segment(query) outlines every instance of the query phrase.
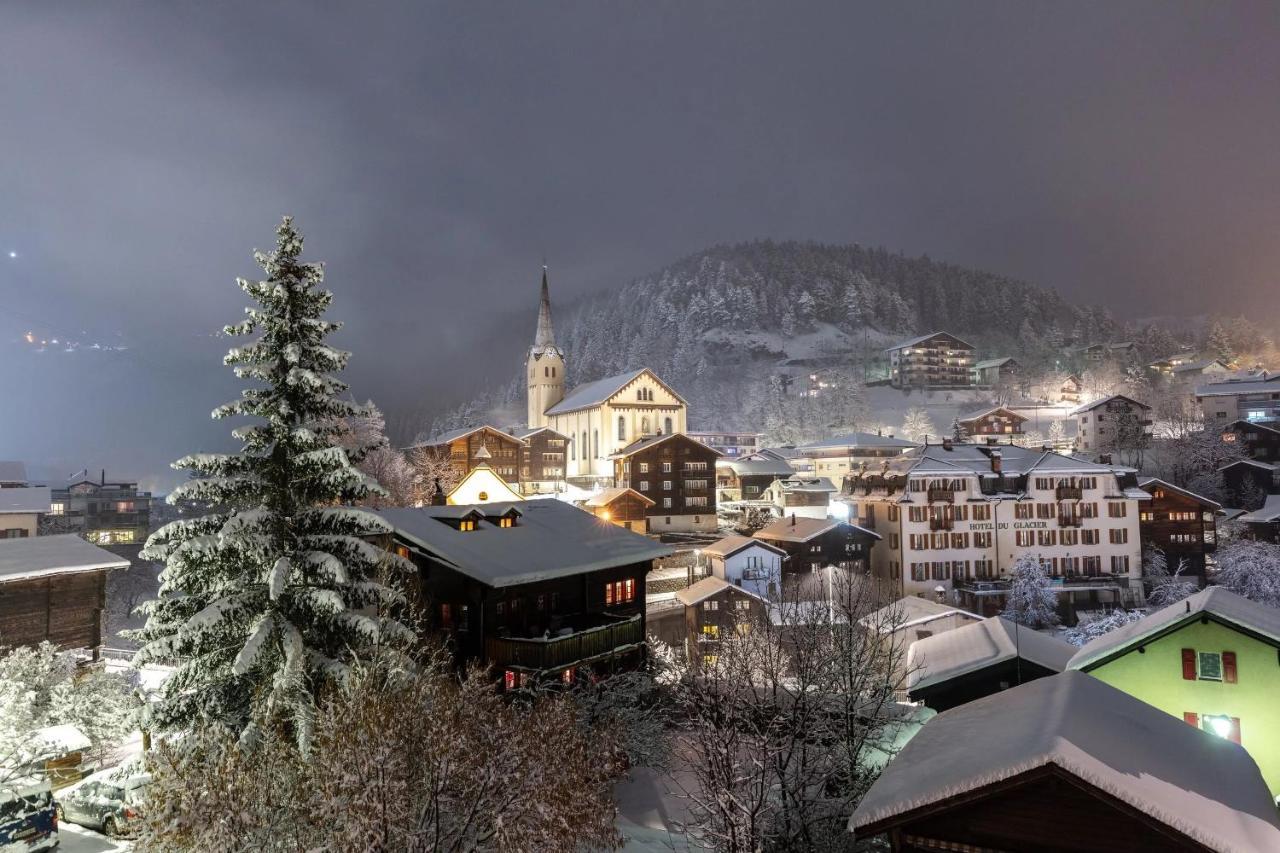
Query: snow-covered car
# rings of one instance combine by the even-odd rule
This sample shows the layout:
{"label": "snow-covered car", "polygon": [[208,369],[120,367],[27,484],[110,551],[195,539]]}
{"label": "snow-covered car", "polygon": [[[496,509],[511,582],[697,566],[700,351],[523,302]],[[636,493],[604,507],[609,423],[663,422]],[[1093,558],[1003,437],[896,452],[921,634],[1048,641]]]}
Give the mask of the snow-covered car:
{"label": "snow-covered car", "polygon": [[0,853],[35,853],[55,849],[59,843],[56,812],[51,788],[47,779],[30,778],[9,781],[0,787]]}
{"label": "snow-covered car", "polygon": [[68,788],[58,792],[56,805],[58,819],[97,830],[108,836],[133,835],[141,825],[143,803],[146,787],[151,779],[149,774],[130,771],[126,768],[113,768],[95,774]]}

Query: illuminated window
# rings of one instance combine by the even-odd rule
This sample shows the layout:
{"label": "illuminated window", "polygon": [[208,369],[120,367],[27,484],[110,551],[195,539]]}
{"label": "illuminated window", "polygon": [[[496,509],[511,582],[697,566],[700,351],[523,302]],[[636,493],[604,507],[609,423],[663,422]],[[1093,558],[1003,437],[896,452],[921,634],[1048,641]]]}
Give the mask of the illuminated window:
{"label": "illuminated window", "polygon": [[408,559],[410,555],[410,551],[406,546],[400,545],[395,545],[394,551],[397,555],[403,558]]}
{"label": "illuminated window", "polygon": [[701,632],[703,636],[713,640],[719,637],[719,626],[712,624],[705,624],[701,626]]}
{"label": "illuminated window", "polygon": [[605,605],[610,606],[632,602],[635,598],[635,585],[633,577],[618,581],[607,583],[605,587]]}
{"label": "illuminated window", "polygon": [[499,519],[499,527],[504,528],[509,528],[514,526],[514,518],[511,516],[504,516]]}
{"label": "illuminated window", "polygon": [[476,528],[476,524],[474,520],[466,519],[459,522],[459,530],[465,532],[474,531]]}

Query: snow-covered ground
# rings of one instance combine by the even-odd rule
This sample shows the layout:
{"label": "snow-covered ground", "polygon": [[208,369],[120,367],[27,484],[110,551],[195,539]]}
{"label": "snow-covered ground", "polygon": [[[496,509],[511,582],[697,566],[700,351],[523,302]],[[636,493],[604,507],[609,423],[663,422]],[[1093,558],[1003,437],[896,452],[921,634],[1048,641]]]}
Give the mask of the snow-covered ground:
{"label": "snow-covered ground", "polygon": [[135,849],[129,840],[109,838],[93,830],[63,821],[59,826],[59,853],[123,853]]}

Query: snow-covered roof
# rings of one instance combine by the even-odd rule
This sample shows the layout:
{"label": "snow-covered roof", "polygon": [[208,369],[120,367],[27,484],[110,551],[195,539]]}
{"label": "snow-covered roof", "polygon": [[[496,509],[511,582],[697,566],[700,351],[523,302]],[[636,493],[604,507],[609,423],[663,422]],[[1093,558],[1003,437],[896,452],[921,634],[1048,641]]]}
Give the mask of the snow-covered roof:
{"label": "snow-covered roof", "polygon": [[721,458],[716,461],[717,467],[725,467],[731,469],[737,476],[766,475],[784,477],[792,476],[795,472],[793,468],[783,460],[766,458],[754,457],[750,458]]}
{"label": "snow-covered roof", "polygon": [[754,533],[753,537],[761,539],[796,542],[805,542],[838,527],[843,525],[867,534],[878,540],[882,538],[879,534],[857,525],[829,518],[821,519],[791,515],[785,518],[774,521]]}
{"label": "snow-covered roof", "polygon": [[1280,849],[1280,820],[1258,766],[1242,747],[1192,726],[1097,679],[1079,672],[1067,672],[1028,683],[954,708],[930,719],[884,770],[853,813],[848,828],[861,836],[873,834],[918,810],[941,806],[950,801],[1050,764],[1217,852],[1234,853]]}
{"label": "snow-covered roof", "polygon": [[1223,427],[1224,431],[1238,427],[1249,429],[1258,429],[1278,434],[1280,434],[1280,427],[1270,424],[1242,419],[1237,419],[1227,424]]}
{"label": "snow-covered roof", "polygon": [[91,748],[92,744],[88,737],[76,726],[71,724],[60,724],[35,730],[32,735],[33,748],[42,755],[60,755],[87,750]]}
{"label": "snow-covered roof", "polygon": [[584,502],[585,507],[605,507],[622,497],[629,494],[637,498],[649,506],[656,505],[654,501],[643,494],[633,489],[625,487],[609,487],[593,495]]}
{"label": "snow-covered roof", "polygon": [[1273,472],[1278,468],[1275,464],[1267,463],[1252,459],[1247,458],[1236,460],[1216,468],[1218,473],[1239,465],[1245,465],[1268,471]]}
{"label": "snow-covered roof", "polygon": [[862,447],[871,448],[900,448],[905,449],[918,447],[920,443],[875,433],[861,432],[854,432],[802,445],[795,449],[800,451],[811,450],[844,450]]}
{"label": "snow-covered roof", "polygon": [[1227,365],[1217,359],[1206,359],[1204,360],[1174,365],[1171,372],[1177,373],[1202,371],[1207,368],[1215,364],[1219,365],[1224,371],[1229,369]]}
{"label": "snow-covered roof", "polygon": [[727,558],[749,547],[759,547],[784,557],[786,556],[786,552],[768,543],[753,537],[731,534],[702,547],[702,553]]}
{"label": "snow-covered roof", "polygon": [[970,625],[915,641],[909,647],[907,657],[907,689],[913,691],[935,685],[1017,657],[1061,673],[1075,651],[1075,647],[1056,638],[997,616],[993,616]]}
{"label": "snow-covered roof", "polygon": [[0,489],[0,514],[9,513],[48,513],[50,509],[51,496],[49,487],[45,486],[29,487],[5,488]]}
{"label": "snow-covered roof", "polygon": [[[518,505],[523,512],[517,525],[505,529],[487,520],[502,514],[515,504],[491,504],[469,507],[387,508],[377,513],[395,528],[395,533],[465,575],[497,588],[612,568],[670,555],[675,550],[652,539],[600,520],[588,512],[558,500],[538,500]],[[457,517],[448,512],[471,509],[483,515],[473,531],[461,531],[439,519]]]}
{"label": "snow-covered roof", "polygon": [[[929,445],[886,460],[890,474],[901,476],[936,473],[945,476],[955,476],[966,473],[992,475],[992,453],[1000,452],[1003,476],[1017,476],[1035,472],[1062,474],[1105,474],[1127,473],[1133,470],[1123,466],[1103,464],[1037,448],[1033,449],[1010,444],[984,444],[952,443],[949,449],[943,445]],[[868,466],[865,476],[880,476],[882,466]],[[856,470],[852,473],[856,476],[861,472]]]}
{"label": "snow-covered roof", "polygon": [[634,441],[612,454],[609,459],[621,459],[632,455],[641,450],[648,449],[673,439],[682,439],[696,445],[700,448],[717,456],[722,456],[721,452],[709,446],[695,440],[682,433],[670,433],[645,436]]}
{"label": "snow-covered roof", "polygon": [[802,492],[833,493],[838,491],[837,487],[826,477],[807,478],[792,477],[785,479],[779,479],[770,484],[771,489],[775,484],[784,492]]}
{"label": "snow-covered roof", "polygon": [[511,433],[522,440],[526,440],[532,436],[541,432],[547,432],[566,440],[570,439],[570,436],[553,429],[548,426],[530,428],[526,427],[513,430]]}
{"label": "snow-covered roof", "polygon": [[1141,644],[1205,616],[1228,626],[1238,628],[1270,639],[1280,646],[1280,609],[1254,602],[1219,586],[1209,586],[1187,598],[1094,639],[1074,653],[1067,668],[1088,670],[1120,655]]}
{"label": "snow-covered roof", "polygon": [[1252,376],[1208,384],[1196,387],[1195,392],[1196,396],[1230,396],[1280,391],[1280,376],[1267,378],[1262,376]]}
{"label": "snow-covered roof", "polygon": [[885,351],[890,351],[910,347],[940,336],[950,337],[966,348],[973,349],[971,345],[954,335],[944,331],[940,331],[923,335],[900,342],[892,346],[886,348]]}
{"label": "snow-covered roof", "polygon": [[685,403],[683,398],[646,367],[630,372],[600,379],[575,387],[566,397],[546,411],[547,415],[561,414],[595,406],[601,405],[627,385],[642,375],[647,374],[660,384],[680,402]]}
{"label": "snow-covered roof", "polygon": [[1139,486],[1148,491],[1153,484],[1175,492],[1211,508],[1216,511],[1221,509],[1221,505],[1217,502],[1177,486],[1155,477],[1147,477],[1139,480]]}
{"label": "snow-covered roof", "polygon": [[129,561],[88,542],[73,533],[61,535],[0,539],[0,583],[60,574],[129,568]]}
{"label": "snow-covered roof", "polygon": [[677,592],[675,598],[686,606],[693,606],[727,589],[735,589],[739,592],[768,604],[767,600],[745,588],[738,587],[718,577],[713,576],[704,578],[690,586]]}
{"label": "snow-covered roof", "polygon": [[1002,412],[1013,418],[1023,421],[1029,420],[1026,416],[1019,414],[1004,406],[992,406],[979,410],[957,416],[957,420],[964,422],[976,420],[987,415]]}
{"label": "snow-covered roof", "polygon": [[22,461],[0,460],[0,483],[17,483],[24,484],[28,482],[25,465]]}
{"label": "snow-covered roof", "polygon": [[1240,516],[1239,520],[1246,523],[1268,523],[1280,520],[1280,494],[1268,494],[1266,498],[1263,507]]}
{"label": "snow-covered roof", "polygon": [[859,621],[864,627],[886,633],[921,624],[941,618],[956,615],[976,621],[982,617],[964,610],[911,594],[900,599],[863,617]]}
{"label": "snow-covered roof", "polygon": [[988,369],[1002,366],[1007,363],[1012,362],[1016,364],[1016,360],[1011,357],[1002,357],[978,361],[973,365],[974,369]]}
{"label": "snow-covered roof", "polygon": [[450,443],[454,441],[485,429],[491,430],[518,443],[524,444],[523,440],[487,423],[475,427],[461,428],[435,435],[424,441],[415,443],[414,447],[431,447]]}
{"label": "snow-covered roof", "polygon": [[1150,410],[1150,406],[1135,400],[1125,395],[1113,394],[1082,405],[1071,411],[1069,415],[1076,415],[1090,411],[1112,401],[1122,400],[1142,409]]}

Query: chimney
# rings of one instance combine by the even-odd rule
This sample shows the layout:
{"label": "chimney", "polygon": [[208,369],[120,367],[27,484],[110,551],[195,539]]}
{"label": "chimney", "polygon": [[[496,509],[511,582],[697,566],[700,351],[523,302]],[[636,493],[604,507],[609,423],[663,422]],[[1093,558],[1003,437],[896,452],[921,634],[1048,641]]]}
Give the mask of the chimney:
{"label": "chimney", "polygon": [[1112,456],[1109,452],[1104,454],[1100,454],[1098,458],[1099,464],[1106,465],[1112,465]]}
{"label": "chimney", "polygon": [[1043,442],[1041,450],[1045,452],[1050,452],[1053,448],[1051,444],[1047,442]]}
{"label": "chimney", "polygon": [[877,436],[883,437],[883,428],[878,426],[877,431]]}
{"label": "chimney", "polygon": [[990,455],[991,471],[997,474],[1002,473],[1002,453],[998,450],[993,450]]}
{"label": "chimney", "polygon": [[791,516],[791,521],[790,523],[792,527],[794,527],[796,523],[796,516],[794,512],[793,512]]}
{"label": "chimney", "polygon": [[986,442],[987,446],[996,446],[998,443],[998,438],[993,436],[986,437]]}
{"label": "chimney", "polygon": [[101,474],[100,485],[105,485],[105,468],[101,469]]}
{"label": "chimney", "polygon": [[948,437],[944,437],[942,441],[942,446],[945,451],[951,451],[953,448],[952,438]]}
{"label": "chimney", "polygon": [[431,506],[441,506],[446,505],[446,498],[441,485],[439,477],[434,478],[435,489],[432,495],[430,502]]}

